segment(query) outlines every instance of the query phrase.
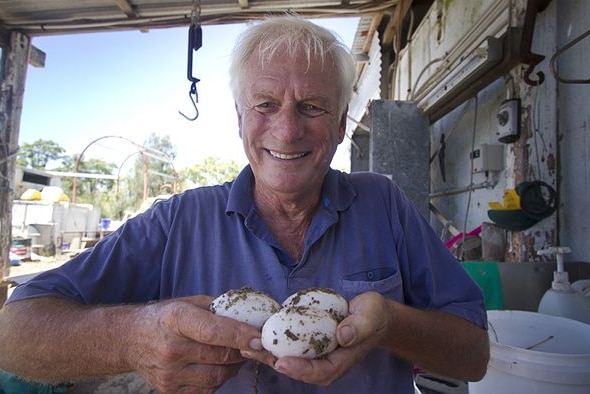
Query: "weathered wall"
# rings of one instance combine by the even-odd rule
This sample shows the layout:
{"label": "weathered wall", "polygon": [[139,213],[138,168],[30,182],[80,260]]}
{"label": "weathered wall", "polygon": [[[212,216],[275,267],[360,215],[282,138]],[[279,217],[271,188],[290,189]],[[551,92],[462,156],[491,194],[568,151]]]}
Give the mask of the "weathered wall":
{"label": "weathered wall", "polygon": [[[431,167],[432,192],[470,184],[469,160],[470,144],[497,143],[494,131],[497,127],[495,115],[502,100],[510,96],[522,98],[521,138],[515,143],[505,145],[505,170],[499,173],[494,189],[483,189],[432,200],[461,230],[465,222],[467,231],[487,220],[487,202],[501,201],[504,188],[512,188],[524,181],[540,179],[557,189],[560,203],[557,213],[522,232],[508,232],[508,246],[506,261],[538,260],[536,253],[541,248],[557,244],[571,247],[572,253],[565,257],[569,261],[590,261],[590,245],[587,234],[590,227],[590,142],[588,126],[590,122],[590,86],[586,84],[571,84],[559,82],[550,70],[550,61],[557,50],[586,32],[590,27],[586,15],[590,15],[590,2],[578,0],[551,1],[547,9],[537,15],[532,48],[532,52],[544,55],[546,59],[534,69],[543,72],[546,80],[539,86],[531,86],[523,82],[523,66],[519,66],[477,95],[477,121],[474,123],[476,100],[472,99],[433,125],[431,129],[431,143],[436,146],[442,133],[447,133],[447,182],[442,182],[437,161]],[[558,58],[558,74],[561,78],[590,79],[587,65],[590,60],[590,38],[586,38]],[[513,24],[522,21],[524,8],[513,7],[512,12]],[[478,184],[484,175],[476,174],[473,181]]]}
{"label": "weathered wall", "polygon": [[[451,222],[459,231],[470,231],[491,220],[488,213],[490,202],[502,202],[505,190],[515,188],[524,182],[542,181],[557,191],[558,211],[523,231],[505,231],[506,247],[501,259],[507,261],[539,261],[538,251],[550,246],[569,246],[573,251],[565,257],[566,261],[590,261],[590,244],[587,233],[590,228],[590,105],[590,85],[565,83],[559,79],[590,79],[587,65],[590,61],[590,34],[558,58],[557,76],[552,71],[551,60],[558,50],[590,30],[590,2],[583,0],[553,0],[535,16],[530,52],[543,56],[543,60],[527,75],[528,65],[522,64],[501,69],[499,76],[470,99],[440,118],[435,117],[430,127],[430,200],[447,222]],[[525,25],[527,6],[538,2],[523,0],[479,0],[471,2],[456,0],[437,0],[417,28],[407,46],[403,49],[389,88],[382,92],[382,98],[415,101],[421,108],[433,86],[447,86],[446,82],[435,85],[433,81],[442,81],[446,72],[465,67],[463,60],[488,36],[501,38],[506,29],[521,28]],[[497,115],[504,100],[518,98],[521,104],[520,139],[511,143],[498,142],[499,123]],[[470,153],[485,144],[497,144],[503,146],[503,169],[497,172],[473,173]],[[438,216],[431,215],[431,223],[441,235],[446,231]],[[444,178],[438,152],[443,134],[445,138],[444,162]],[[382,57],[381,76],[390,71],[386,57]],[[536,85],[527,82],[527,77],[538,82],[538,71],[544,75],[544,81]]]}
{"label": "weathered wall", "polygon": [[[431,149],[433,154],[440,146],[441,134],[446,136],[445,165],[446,181],[442,177],[441,166],[437,156],[431,163],[431,201],[459,230],[470,231],[483,223],[491,221],[488,215],[488,203],[492,201],[502,202],[505,189],[512,189],[523,181],[541,180],[558,190],[559,152],[557,142],[558,119],[557,114],[558,103],[557,84],[549,71],[549,59],[556,49],[557,33],[567,21],[559,13],[555,0],[544,12],[537,14],[532,51],[545,56],[545,60],[535,68],[535,73],[542,70],[546,79],[540,86],[532,86],[524,82],[524,66],[518,66],[492,83],[473,98],[446,115],[431,126]],[[559,243],[568,244],[577,250],[586,245],[573,246],[579,241],[571,238],[558,240],[558,216],[555,214],[524,231],[507,231],[507,247],[504,259],[508,261],[540,260],[535,252],[545,247]],[[498,128],[497,113],[502,101],[508,98],[521,98],[521,138],[512,144],[501,144],[496,133]],[[500,144],[504,150],[504,169],[497,173],[472,173],[470,153],[483,144]],[[463,10],[464,18],[452,18],[438,15],[437,22],[443,24],[441,31],[465,30],[465,26],[475,22],[469,19],[470,12]],[[511,2],[509,13],[511,26],[522,26],[527,2]],[[578,260],[590,260],[588,250],[569,256]],[[458,2],[449,1],[438,12],[454,13],[449,8]],[[425,35],[422,43],[411,44],[419,46],[431,45],[431,39]],[[579,166],[579,161],[567,164],[564,160],[563,167]],[[433,225],[442,232],[442,224],[433,219]],[[561,189],[561,195],[570,195],[570,184],[566,190]],[[414,57],[413,74],[419,68]],[[581,206],[585,204],[579,199],[576,203]],[[562,203],[560,218],[564,215]],[[581,9],[576,15],[584,15]],[[562,168],[564,173],[568,172],[568,168]],[[584,3],[580,1],[569,1],[573,3]],[[561,118],[564,109],[560,107]],[[584,144],[577,144],[579,150]]]}

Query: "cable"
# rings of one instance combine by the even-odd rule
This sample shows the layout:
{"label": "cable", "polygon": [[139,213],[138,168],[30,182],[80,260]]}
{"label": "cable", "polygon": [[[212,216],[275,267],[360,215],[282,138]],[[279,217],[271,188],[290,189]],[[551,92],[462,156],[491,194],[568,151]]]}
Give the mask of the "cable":
{"label": "cable", "polygon": [[547,153],[547,148],[542,134],[541,134],[539,129],[541,112],[540,107],[539,86],[536,86],[534,100],[532,119],[533,125],[533,130],[534,134],[533,139],[536,158],[537,170],[537,175],[535,178],[541,178],[541,173],[540,156],[537,138],[538,137],[540,138],[543,145],[543,153]]}
{"label": "cable", "polygon": [[[463,227],[463,242],[459,246],[457,256],[458,259],[462,259],[464,242],[466,238],[467,234],[467,224],[469,215],[472,193],[473,195],[473,190],[471,187],[468,193],[468,198],[466,210]],[[478,103],[478,93],[474,97],[474,115],[473,120],[472,135],[471,152],[475,151],[475,139],[477,123]],[[470,180],[469,184],[473,186],[473,171],[474,167],[473,158],[470,158]]]}
{"label": "cable", "polygon": [[561,55],[567,50],[582,40],[590,34],[590,29],[568,43],[560,49],[551,57],[550,64],[550,70],[555,79],[560,82],[567,84],[590,84],[590,79],[567,79],[561,78],[558,74],[556,63],[557,63],[557,58]]}
{"label": "cable", "polygon": [[406,100],[410,99],[414,101],[415,93],[415,89],[417,88],[418,84],[418,83],[426,71],[427,70],[433,65],[445,59],[443,57],[439,57],[432,60],[428,63],[425,66],[421,71],[416,80],[412,88],[407,93]]}
{"label": "cable", "polygon": [[521,207],[524,214],[529,217],[537,220],[541,220],[551,215],[557,209],[557,194],[554,188],[542,181],[537,180],[530,182],[524,182],[518,185],[516,190],[520,197]]}

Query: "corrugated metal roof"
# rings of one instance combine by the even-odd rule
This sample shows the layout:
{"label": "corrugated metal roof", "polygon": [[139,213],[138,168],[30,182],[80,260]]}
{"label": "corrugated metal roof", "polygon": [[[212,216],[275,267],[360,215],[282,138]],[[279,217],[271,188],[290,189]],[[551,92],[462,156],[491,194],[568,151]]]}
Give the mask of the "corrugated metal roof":
{"label": "corrugated metal roof", "polygon": [[94,31],[137,29],[143,30],[162,27],[187,26],[191,21],[191,15],[196,4],[200,4],[200,21],[204,24],[216,24],[240,22],[260,18],[270,13],[279,13],[292,10],[305,17],[361,16],[368,22],[383,12],[391,12],[403,0],[326,0],[322,1],[298,0],[111,0],[86,0],[82,1],[60,0],[0,0],[0,30],[18,30],[30,36],[53,34],[63,34]]}

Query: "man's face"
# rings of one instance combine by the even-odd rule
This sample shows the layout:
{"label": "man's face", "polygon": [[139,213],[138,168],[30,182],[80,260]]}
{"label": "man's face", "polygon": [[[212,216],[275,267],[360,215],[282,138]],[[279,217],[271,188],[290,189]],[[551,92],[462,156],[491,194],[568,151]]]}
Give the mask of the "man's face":
{"label": "man's face", "polygon": [[272,60],[261,65],[260,61],[256,55],[246,64],[247,76],[241,101],[237,105],[239,128],[245,151],[254,173],[258,190],[276,193],[304,193],[320,186],[338,145],[344,138],[346,119],[346,112],[338,113],[339,92],[333,72],[330,68],[315,64],[308,65],[304,57],[299,55],[295,60],[279,52]]}

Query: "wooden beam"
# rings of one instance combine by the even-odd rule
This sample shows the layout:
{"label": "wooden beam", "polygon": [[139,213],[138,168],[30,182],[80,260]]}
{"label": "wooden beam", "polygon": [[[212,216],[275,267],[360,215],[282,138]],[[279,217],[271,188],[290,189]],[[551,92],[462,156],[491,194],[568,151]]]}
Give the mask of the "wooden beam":
{"label": "wooden beam", "polygon": [[42,51],[36,47],[31,45],[29,56],[29,64],[35,67],[40,68],[44,68],[45,66],[46,54]]}
{"label": "wooden beam", "polygon": [[373,37],[376,33],[381,22],[383,18],[383,13],[378,13],[373,15],[369,29],[367,32],[363,47],[361,53],[368,54],[370,50],[372,43]]}
{"label": "wooden beam", "polygon": [[9,44],[9,32],[4,26],[0,24],[0,47],[3,48],[7,47]]}
{"label": "wooden beam", "polygon": [[4,8],[4,2],[0,2],[0,47],[4,48],[4,47],[8,45],[8,30],[4,24],[7,19],[8,19],[8,15]]}
{"label": "wooden beam", "polygon": [[[139,13],[134,9],[136,8],[127,1],[129,0],[114,0],[121,11],[130,19],[139,18]],[[143,27],[139,29],[142,33],[146,33],[150,30],[146,27]]]}
{"label": "wooden beam", "polygon": [[1,272],[0,291],[0,306],[4,303],[7,296],[7,283],[4,279],[9,276],[10,264],[9,256],[12,234],[12,202],[14,197],[15,181],[15,170],[16,154],[18,150],[18,143],[25,82],[31,44],[30,38],[18,32],[12,31],[9,37],[9,44],[2,50],[2,72],[0,82],[0,268]]}
{"label": "wooden beam", "polygon": [[394,15],[390,20],[387,26],[384,30],[382,40],[382,44],[388,44],[393,43],[394,36],[396,40],[396,48],[400,49],[402,39],[401,34],[403,25],[403,21],[407,13],[410,11],[413,0],[400,0],[398,4],[395,8]]}
{"label": "wooden beam", "polygon": [[122,12],[129,18],[136,18],[139,16],[132,5],[126,0],[114,0],[117,5]]}

